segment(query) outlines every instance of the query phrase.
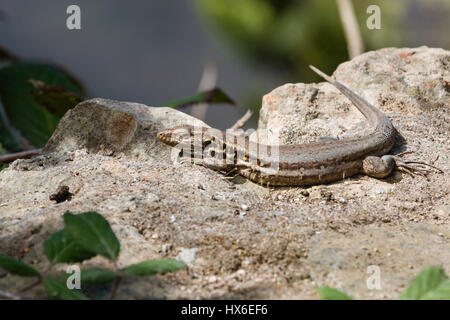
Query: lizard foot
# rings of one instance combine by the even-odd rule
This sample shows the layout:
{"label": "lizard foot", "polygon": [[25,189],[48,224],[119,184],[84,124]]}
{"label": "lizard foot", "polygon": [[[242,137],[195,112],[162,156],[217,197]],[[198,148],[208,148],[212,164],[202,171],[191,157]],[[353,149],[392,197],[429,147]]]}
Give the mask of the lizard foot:
{"label": "lizard foot", "polygon": [[[395,156],[392,156],[395,161],[396,166],[398,170],[406,173],[412,176],[419,175],[426,176],[430,173],[436,172],[441,173],[445,173],[441,169],[431,164],[425,162],[419,161],[407,161],[401,158],[405,154],[409,153],[413,153],[413,151],[407,151]],[[439,157],[439,156],[432,162],[434,163]]]}
{"label": "lizard foot", "polygon": [[409,152],[405,152],[398,155],[385,155],[381,157],[371,156],[366,157],[363,161],[363,172],[369,176],[377,178],[383,178],[389,175],[393,170],[395,168],[412,176],[419,175],[426,176],[430,173],[436,172],[443,173],[443,171],[433,165],[424,162],[418,161],[408,161],[401,158],[404,154],[412,153],[410,150]]}

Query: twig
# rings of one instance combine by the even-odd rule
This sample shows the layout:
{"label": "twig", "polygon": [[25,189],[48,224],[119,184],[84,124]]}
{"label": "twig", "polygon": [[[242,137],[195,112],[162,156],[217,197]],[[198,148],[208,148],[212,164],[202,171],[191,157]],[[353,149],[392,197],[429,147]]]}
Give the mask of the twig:
{"label": "twig", "polygon": [[12,162],[15,160],[24,158],[28,158],[32,157],[41,153],[42,149],[32,149],[34,150],[29,150],[17,153],[8,154],[6,155],[0,156],[0,163],[7,163]]}
{"label": "twig", "polygon": [[249,109],[248,109],[246,113],[232,126],[229,130],[235,131],[243,127],[249,120],[252,116],[253,115],[253,111]]}
{"label": "twig", "polygon": [[117,276],[114,282],[113,288],[110,298],[110,300],[114,300],[117,294],[118,288],[122,278],[120,277],[122,276]]}
{"label": "twig", "polygon": [[[218,74],[217,65],[213,62],[209,62],[205,64],[201,80],[200,81],[198,89],[199,92],[206,91],[213,89],[216,85]],[[192,116],[196,118],[201,120],[205,120],[208,107],[208,104],[204,103],[193,106],[191,113]]]}
{"label": "twig", "polygon": [[31,284],[25,287],[18,292],[21,292],[22,293],[27,291],[31,289],[40,284],[41,284],[42,280],[42,279],[40,276],[39,279]]}
{"label": "twig", "polygon": [[364,46],[360,31],[351,0],[337,0],[337,4],[347,43],[348,50],[350,59],[351,59],[363,53],[364,51]]}

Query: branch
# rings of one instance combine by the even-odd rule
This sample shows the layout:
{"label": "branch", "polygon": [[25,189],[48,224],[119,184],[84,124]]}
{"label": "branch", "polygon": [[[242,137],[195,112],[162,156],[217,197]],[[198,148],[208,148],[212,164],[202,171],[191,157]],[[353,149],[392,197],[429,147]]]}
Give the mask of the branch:
{"label": "branch", "polygon": [[[216,85],[218,74],[217,65],[213,62],[209,62],[205,64],[201,80],[200,81],[198,89],[199,92],[205,91],[213,89]],[[203,103],[194,106],[191,111],[191,115],[196,118],[204,121],[206,118],[206,113],[208,108],[208,104]]]}
{"label": "branch", "polygon": [[114,300],[116,297],[117,293],[121,280],[121,276],[117,276],[114,282],[112,292],[110,298],[110,300]]}
{"label": "branch", "polygon": [[253,115],[253,111],[249,109],[248,109],[244,116],[239,119],[229,130],[235,131],[243,127],[249,120],[252,116]]}
{"label": "branch", "polygon": [[354,10],[352,5],[351,0],[337,0],[337,4],[347,43],[348,51],[350,59],[351,59],[363,53],[364,51],[364,46],[363,42]]}
{"label": "branch", "polygon": [[42,149],[35,149],[33,150],[29,150],[17,153],[8,154],[6,155],[0,156],[0,163],[7,163],[12,162],[18,159],[27,158],[29,158],[37,155],[41,153]]}

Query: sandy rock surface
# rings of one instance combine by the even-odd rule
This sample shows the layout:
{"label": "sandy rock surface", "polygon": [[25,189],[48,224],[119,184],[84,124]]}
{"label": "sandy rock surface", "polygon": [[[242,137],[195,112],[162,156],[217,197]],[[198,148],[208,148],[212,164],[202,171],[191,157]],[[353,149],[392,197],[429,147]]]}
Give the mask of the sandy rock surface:
{"label": "sandy rock surface", "polygon": [[[339,66],[334,76],[388,114],[400,134],[392,153],[413,150],[404,157],[432,163],[446,172],[414,177],[397,172],[386,179],[380,180],[360,175],[328,185],[292,188],[266,188],[240,178],[226,181],[220,173],[192,164],[173,165],[170,160],[170,148],[156,140],[156,130],[183,123],[202,123],[176,110],[94,98],[82,103],[65,115],[45,149],[45,154],[29,160],[18,160],[0,174],[0,252],[22,259],[40,270],[49,267],[43,253],[43,241],[63,226],[62,216],[67,210],[77,213],[94,210],[106,216],[122,243],[119,265],[123,266],[149,258],[176,257],[189,263],[189,270],[170,274],[124,281],[117,298],[192,298],[317,299],[316,288],[321,285],[337,287],[356,298],[365,299],[396,298],[422,267],[440,264],[450,275],[450,206],[449,159],[450,51],[422,48],[385,49],[367,53]],[[362,115],[332,85],[321,84],[287,84],[264,96],[258,129],[278,130],[281,141],[286,144],[317,140],[321,136],[359,136],[369,129]],[[0,279],[0,289],[14,291],[34,281],[8,275]],[[366,282],[371,275],[369,266],[378,266],[381,278],[381,290],[368,290]],[[73,194],[71,200],[57,203],[48,198],[62,185],[68,186]],[[92,297],[106,298],[110,287],[85,288]],[[108,266],[109,262],[100,257],[84,262],[84,266]],[[39,287],[30,294],[41,298],[45,294]],[[65,266],[53,267],[50,272],[63,271]]]}

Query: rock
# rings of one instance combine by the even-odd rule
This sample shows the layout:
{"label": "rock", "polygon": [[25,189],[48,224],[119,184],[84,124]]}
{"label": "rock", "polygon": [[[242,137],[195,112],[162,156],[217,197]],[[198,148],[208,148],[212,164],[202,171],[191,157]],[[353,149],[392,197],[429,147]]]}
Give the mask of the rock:
{"label": "rock", "polygon": [[44,148],[44,153],[57,152],[68,152],[86,148],[89,152],[107,155],[120,154],[136,159],[149,160],[149,158],[168,159],[170,148],[156,139],[156,133],[161,129],[183,124],[188,124],[208,127],[205,123],[172,108],[162,107],[150,107],[142,104],[97,98],[85,101],[79,104],[73,109],[68,111],[60,121],[54,133]]}
{"label": "rock", "polygon": [[[190,265],[189,270],[152,277],[124,280],[118,293],[120,299],[152,298],[189,299],[317,299],[316,288],[320,285],[335,286],[358,298],[395,298],[422,267],[440,263],[450,276],[450,265],[446,248],[450,247],[449,183],[450,161],[449,157],[448,84],[450,51],[422,47],[413,49],[384,49],[367,53],[339,66],[334,75],[381,108],[392,120],[400,135],[392,152],[415,151],[403,157],[432,163],[445,172],[413,177],[400,173],[381,180],[360,175],[323,186],[292,188],[266,188],[243,179],[227,180],[218,172],[187,163],[174,166],[170,160],[170,148],[158,142],[155,135],[158,129],[184,123],[203,123],[173,109],[148,107],[139,104],[99,99],[86,100],[64,116],[42,155],[29,159],[16,161],[0,172],[0,252],[22,260],[39,270],[62,271],[60,266],[50,266],[44,254],[43,243],[49,236],[63,227],[62,215],[67,211],[75,213],[96,210],[108,220],[121,243],[118,263],[121,267],[149,259],[164,257],[181,259]],[[314,140],[322,136],[351,136],[363,134],[367,129],[366,122],[356,109],[329,84],[288,84],[274,90],[264,98],[259,126],[272,130],[281,129],[280,137],[285,144]],[[365,288],[367,265],[380,265],[383,285],[376,293]],[[34,280],[9,275],[0,279],[0,289],[17,292]],[[81,263],[81,267],[113,267],[108,260],[97,257]],[[70,200],[57,203],[49,199],[63,185],[71,194]],[[107,297],[111,287],[103,287],[97,292],[91,288],[92,297]],[[45,298],[45,291],[39,286],[28,296]]]}
{"label": "rock", "polygon": [[250,210],[249,209],[249,207],[247,205],[243,204],[239,207],[243,210],[246,211]]}
{"label": "rock", "polygon": [[[398,299],[399,293],[394,290],[411,281],[420,269],[432,265],[450,266],[450,256],[448,252],[448,242],[435,242],[442,230],[447,229],[446,234],[450,235],[448,227],[408,223],[403,226],[401,233],[396,232],[394,227],[380,227],[372,225],[357,229],[343,235],[331,231],[323,233],[312,238],[312,248],[308,255],[307,263],[311,266],[311,273],[313,280],[320,284],[326,284],[349,293],[353,298],[360,299],[366,296],[371,291],[375,291],[376,298],[382,298],[382,294],[391,299]],[[381,290],[368,290],[366,280],[373,274],[367,267],[374,266],[379,267],[381,284]],[[361,243],[365,246],[358,247]]]}
{"label": "rock", "polygon": [[[425,110],[447,108],[450,104],[450,61],[449,52],[445,50],[421,47],[412,49],[406,48],[399,49],[391,48],[368,52],[340,65],[333,76],[385,112],[398,112],[406,114],[419,114]],[[344,137],[362,135],[369,129],[361,113],[335,87],[328,83],[310,84],[286,84],[264,95],[257,132],[262,141],[271,144],[295,144],[316,141],[323,136]],[[251,138],[256,139],[255,133]]]}

